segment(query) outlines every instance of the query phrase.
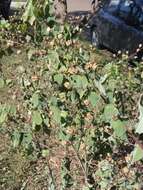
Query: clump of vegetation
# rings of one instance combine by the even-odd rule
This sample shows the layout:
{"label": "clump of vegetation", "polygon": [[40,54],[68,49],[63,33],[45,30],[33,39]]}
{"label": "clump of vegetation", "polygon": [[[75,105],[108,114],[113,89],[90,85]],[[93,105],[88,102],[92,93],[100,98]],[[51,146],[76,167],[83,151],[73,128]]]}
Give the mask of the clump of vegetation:
{"label": "clump of vegetation", "polygon": [[2,28],[1,35],[0,64],[1,68],[0,79],[0,133],[0,154],[1,169],[0,183],[1,189],[34,189],[38,190],[45,189],[99,189],[103,190],[112,189],[140,189],[142,181],[142,160],[143,156],[142,139],[143,128],[142,121],[143,108],[142,105],[142,93],[143,67],[142,63],[134,63],[134,68],[129,64],[126,55],[121,59],[116,59],[106,58],[105,53],[100,52],[90,45],[84,43],[78,39],[79,28],[74,28],[68,24],[60,25],[56,21],[51,10],[52,2],[48,1],[44,1],[44,6],[41,6],[41,2],[31,0],[28,4],[21,21],[19,14],[9,22],[1,23]]}

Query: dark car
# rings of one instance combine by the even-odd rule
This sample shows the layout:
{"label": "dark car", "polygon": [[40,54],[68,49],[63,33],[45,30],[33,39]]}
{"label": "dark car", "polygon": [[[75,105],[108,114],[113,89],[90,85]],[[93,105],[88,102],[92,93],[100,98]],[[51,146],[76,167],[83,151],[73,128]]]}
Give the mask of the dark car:
{"label": "dark car", "polygon": [[11,0],[0,0],[0,16],[5,17],[3,18],[8,19],[9,15],[10,8]]}
{"label": "dark car", "polygon": [[104,46],[115,52],[120,51],[124,52],[127,51],[131,54],[134,53],[139,46],[141,47],[143,43],[143,0],[106,0],[106,2],[103,6],[103,7],[99,9],[97,13],[93,16],[92,21],[90,24],[91,26],[92,41],[93,45],[94,45],[98,47]]}

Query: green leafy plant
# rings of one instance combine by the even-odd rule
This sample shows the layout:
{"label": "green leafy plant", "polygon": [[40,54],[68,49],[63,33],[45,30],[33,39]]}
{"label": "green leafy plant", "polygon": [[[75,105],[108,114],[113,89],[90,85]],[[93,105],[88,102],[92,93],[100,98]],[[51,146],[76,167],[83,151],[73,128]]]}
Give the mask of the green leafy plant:
{"label": "green leafy plant", "polygon": [[[105,58],[99,61],[97,51],[89,45],[85,44],[78,39],[79,28],[73,27],[66,23],[61,26],[56,22],[52,12],[53,1],[46,0],[29,0],[23,15],[23,20],[15,27],[12,22],[7,32],[12,34],[13,43],[7,47],[12,51],[9,55],[11,59],[9,63],[2,64],[2,69],[6,71],[5,67],[10,67],[10,71],[5,72],[0,79],[0,92],[6,91],[6,97],[3,101],[5,102],[8,94],[10,94],[9,100],[14,104],[4,103],[0,103],[0,120],[1,128],[12,137],[13,146],[12,151],[17,152],[27,159],[30,163],[31,174],[34,170],[33,176],[28,178],[35,180],[33,184],[39,184],[42,180],[40,188],[45,188],[49,183],[49,189],[117,189],[138,189],[142,176],[141,168],[143,155],[141,139],[142,141],[142,79],[141,75],[143,68],[141,63],[135,68],[129,66],[126,59],[117,59],[106,61]],[[15,32],[17,27],[20,28],[19,34],[26,44],[17,41]],[[2,55],[7,59],[7,53]],[[7,37],[3,43],[7,44]],[[23,51],[18,53],[19,48]],[[8,84],[12,81],[12,85]],[[136,105],[138,101],[138,109]],[[11,61],[14,60],[13,65]]]}

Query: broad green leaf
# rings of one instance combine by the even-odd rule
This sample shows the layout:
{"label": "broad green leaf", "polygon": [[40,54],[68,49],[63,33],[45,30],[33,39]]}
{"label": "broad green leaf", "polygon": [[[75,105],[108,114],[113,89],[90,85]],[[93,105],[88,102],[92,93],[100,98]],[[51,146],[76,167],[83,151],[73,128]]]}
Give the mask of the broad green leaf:
{"label": "broad green leaf", "polygon": [[32,60],[32,58],[36,51],[35,49],[30,49],[27,54],[29,60]]}
{"label": "broad green leaf", "polygon": [[11,105],[9,105],[3,104],[5,105],[1,105],[0,110],[0,124],[4,122],[5,122],[5,121],[7,118],[7,116],[9,112],[11,107],[9,106]]}
{"label": "broad green leaf", "polygon": [[31,81],[30,80],[26,78],[22,78],[22,83],[23,87],[27,87],[31,85]]}
{"label": "broad green leaf", "polygon": [[17,110],[16,109],[16,105],[11,105],[10,108],[9,113],[12,115],[16,115]]}
{"label": "broad green leaf", "polygon": [[41,125],[43,120],[42,119],[41,115],[39,111],[34,111],[32,114],[32,122],[33,120],[34,124],[39,125]]}
{"label": "broad green leaf", "polygon": [[59,66],[60,62],[59,55],[55,50],[50,50],[48,55],[48,59],[50,64],[51,65],[53,70],[57,70]]}
{"label": "broad green leaf", "polygon": [[70,94],[70,99],[74,104],[77,100],[76,95],[76,92],[75,91],[71,91]]}
{"label": "broad green leaf", "polygon": [[72,81],[71,81],[74,87],[81,87],[82,84],[79,78],[81,77],[78,75],[73,75],[72,77]]}
{"label": "broad green leaf", "polygon": [[73,75],[72,78],[72,82],[74,86],[74,87],[78,89],[79,88],[86,89],[88,85],[88,81],[86,76],[82,75],[84,76],[80,75]]}
{"label": "broad green leaf", "polygon": [[5,84],[4,80],[1,78],[0,79],[0,88],[3,88]]}
{"label": "broad green leaf", "polygon": [[26,8],[22,18],[23,18],[24,23],[25,22],[29,22],[32,26],[33,24],[36,19],[34,12],[33,0],[28,0]]}
{"label": "broad green leaf", "polygon": [[43,149],[42,151],[42,155],[43,157],[47,157],[49,154],[49,150],[47,149]]}
{"label": "broad green leaf", "polygon": [[61,74],[57,74],[55,75],[54,76],[54,81],[58,83],[60,86],[62,84],[63,80],[63,75]]}
{"label": "broad green leaf", "polygon": [[134,149],[132,153],[133,158],[132,161],[135,162],[141,160],[143,157],[143,150],[140,146],[136,144]]}
{"label": "broad green leaf", "polygon": [[22,143],[25,148],[28,148],[29,144],[31,144],[32,140],[32,135],[29,131],[29,133],[24,133],[23,136]]}
{"label": "broad green leaf", "polygon": [[92,91],[88,97],[88,99],[93,107],[95,107],[100,99],[100,97],[96,92]]}
{"label": "broad green leaf", "polygon": [[107,94],[109,101],[110,102],[114,102],[114,93],[110,91],[107,93]]}
{"label": "broad green leaf", "polygon": [[105,83],[108,77],[108,74],[106,74],[100,78],[100,82],[101,84]]}
{"label": "broad green leaf", "polygon": [[5,27],[5,29],[9,28],[10,24],[7,20],[1,19],[0,22],[0,29],[4,29]]}
{"label": "broad green leaf", "polygon": [[50,106],[55,106],[56,107],[57,106],[57,102],[58,102],[56,97],[54,96],[52,96],[49,101]]}
{"label": "broad green leaf", "polygon": [[77,126],[81,126],[82,120],[81,115],[80,117],[80,113],[77,113],[75,117],[74,116],[74,121]]}
{"label": "broad green leaf", "polygon": [[110,91],[114,91],[115,87],[116,89],[117,81],[113,79],[112,80],[111,78],[108,82],[108,88]]}
{"label": "broad green leaf", "polygon": [[0,124],[1,124],[6,120],[7,116],[8,113],[5,111],[3,111],[0,115]]}
{"label": "broad green leaf", "polygon": [[63,73],[67,71],[67,67],[65,65],[61,64],[60,63],[60,67],[58,71],[62,73]]}
{"label": "broad green leaf", "polygon": [[88,80],[86,76],[82,75],[84,76],[81,76],[82,83],[82,87],[85,88],[87,88],[88,84]]}
{"label": "broad green leaf", "polygon": [[90,190],[92,188],[85,186],[84,185],[83,190]]}
{"label": "broad green leaf", "polygon": [[113,66],[113,63],[111,62],[107,64],[106,64],[103,69],[103,72],[107,74],[110,74]]}
{"label": "broad green leaf", "polygon": [[62,123],[61,122],[61,112],[59,108],[55,106],[52,106],[51,109],[53,117],[53,120],[58,124]]}
{"label": "broad green leaf", "polygon": [[79,94],[80,98],[81,99],[84,95],[86,91],[82,89],[77,89],[77,93]]}
{"label": "broad green leaf", "polygon": [[140,116],[139,114],[139,122],[137,124],[136,129],[136,133],[141,134],[143,133],[143,106],[141,104],[141,100],[143,97],[142,95],[141,97],[138,104]]}
{"label": "broad green leaf", "polygon": [[118,110],[115,106],[114,104],[110,104],[106,105],[106,107],[104,109],[104,114],[103,115],[106,122],[110,122],[113,118],[114,117],[118,115],[119,114]]}
{"label": "broad green leaf", "polygon": [[65,131],[60,130],[59,135],[59,139],[65,141],[67,141],[72,137],[64,132]]}
{"label": "broad green leaf", "polygon": [[99,81],[95,79],[94,78],[94,83],[97,89],[99,90],[100,94],[106,97],[107,95],[104,87],[101,81],[99,79]]}
{"label": "broad green leaf", "polygon": [[49,126],[49,118],[47,116],[44,120],[44,124],[47,126]]}
{"label": "broad green leaf", "polygon": [[34,107],[34,108],[38,107],[39,103],[39,94],[38,93],[34,93],[32,96],[32,97],[31,101]]}
{"label": "broad green leaf", "polygon": [[106,190],[107,187],[109,183],[109,180],[105,178],[106,179],[103,179],[100,183],[100,187],[101,185],[102,190]]}
{"label": "broad green leaf", "polygon": [[139,120],[138,125],[137,123],[136,133],[141,134],[143,133],[143,117],[140,117]]}
{"label": "broad green leaf", "polygon": [[123,140],[126,140],[127,139],[126,134],[126,132],[125,123],[120,120],[115,120],[117,121],[113,121],[112,120],[111,125],[114,130],[115,135],[119,138]]}
{"label": "broad green leaf", "polygon": [[21,139],[20,141],[21,137],[21,133],[17,132],[19,131],[14,131],[14,133],[12,135],[12,139],[14,148],[18,147],[20,143]]}
{"label": "broad green leaf", "polygon": [[68,116],[68,112],[66,111],[61,111],[61,117],[66,118]]}
{"label": "broad green leaf", "polygon": [[10,79],[6,79],[5,83],[7,84],[5,85],[11,85],[12,84],[12,80]]}

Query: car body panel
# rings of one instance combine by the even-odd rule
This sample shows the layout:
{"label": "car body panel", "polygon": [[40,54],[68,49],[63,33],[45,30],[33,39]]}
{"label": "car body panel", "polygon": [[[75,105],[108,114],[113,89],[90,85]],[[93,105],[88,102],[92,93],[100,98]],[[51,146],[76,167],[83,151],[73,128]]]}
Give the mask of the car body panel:
{"label": "car body panel", "polygon": [[10,8],[11,0],[0,0],[0,15],[1,15],[6,19],[8,19],[9,15]]}
{"label": "car body panel", "polygon": [[[91,23],[92,27],[90,28],[96,28],[96,29],[99,34],[100,41],[102,45],[116,52],[120,50],[123,52],[128,51],[131,53],[135,52],[139,45],[143,43],[143,26],[137,25],[133,23],[128,24],[124,18],[120,17],[119,17],[116,11],[116,5],[114,8],[114,6],[110,4],[110,11],[108,11],[108,6],[111,1],[107,1],[109,2],[102,8],[97,12],[93,18]],[[139,9],[141,10],[143,6],[143,0],[138,0],[137,2],[139,6],[140,5]],[[124,10],[123,14],[126,16],[125,12]],[[139,15],[143,16],[143,12]],[[116,0],[117,3],[117,1],[122,1],[120,0]]]}

